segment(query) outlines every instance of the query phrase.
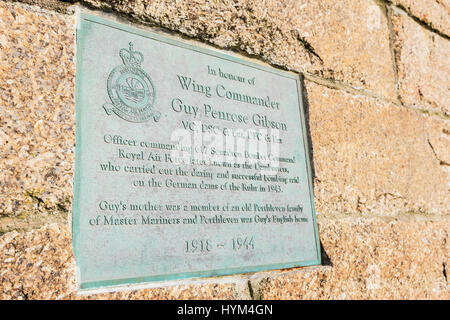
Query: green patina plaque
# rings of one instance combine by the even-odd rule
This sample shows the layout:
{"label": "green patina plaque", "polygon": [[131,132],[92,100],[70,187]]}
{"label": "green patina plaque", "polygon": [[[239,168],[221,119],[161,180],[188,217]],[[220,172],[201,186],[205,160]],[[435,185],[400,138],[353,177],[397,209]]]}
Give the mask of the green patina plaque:
{"label": "green patina plaque", "polygon": [[313,198],[312,181],[299,76],[232,56],[84,13],[80,13],[77,29],[76,96],[76,156],[73,211],[73,247],[76,260],[79,290],[217,276],[284,268],[320,264],[320,250]]}

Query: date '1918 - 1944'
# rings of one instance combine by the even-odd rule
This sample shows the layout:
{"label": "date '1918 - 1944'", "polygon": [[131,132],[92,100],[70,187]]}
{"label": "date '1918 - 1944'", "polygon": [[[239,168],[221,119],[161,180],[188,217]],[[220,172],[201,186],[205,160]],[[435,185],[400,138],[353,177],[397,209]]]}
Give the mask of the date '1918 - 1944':
{"label": "date '1918 - 1944'", "polygon": [[[194,239],[190,240],[185,240],[185,253],[207,253],[211,251],[216,248],[225,248],[227,245],[227,243],[213,243],[213,241],[209,239]],[[255,241],[253,236],[249,237],[248,235],[243,237],[235,237],[231,239],[231,248],[234,250],[251,250],[255,249]]]}

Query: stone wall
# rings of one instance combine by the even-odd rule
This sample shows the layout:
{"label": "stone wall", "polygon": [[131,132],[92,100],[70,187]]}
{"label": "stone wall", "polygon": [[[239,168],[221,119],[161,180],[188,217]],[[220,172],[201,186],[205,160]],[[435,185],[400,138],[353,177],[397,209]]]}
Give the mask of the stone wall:
{"label": "stone wall", "polygon": [[[84,0],[76,3],[53,0],[0,1],[0,299],[223,299],[450,299],[450,292],[447,277],[450,253],[448,239],[450,224],[450,54],[450,2],[446,0],[308,0],[210,1]],[[324,265],[211,279],[207,282],[95,295],[78,295],[75,289],[75,264],[72,252],[70,227],[75,135],[74,103],[75,49],[75,8],[81,7],[125,19],[144,28],[156,29],[221,49],[229,50],[302,75],[306,84],[307,118],[312,147],[315,198]]]}

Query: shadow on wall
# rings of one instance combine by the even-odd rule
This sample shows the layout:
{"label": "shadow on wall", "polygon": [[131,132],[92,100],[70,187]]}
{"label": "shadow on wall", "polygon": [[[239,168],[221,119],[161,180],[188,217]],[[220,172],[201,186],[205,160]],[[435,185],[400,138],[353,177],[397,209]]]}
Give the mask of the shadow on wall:
{"label": "shadow on wall", "polygon": [[[308,145],[309,159],[311,170],[313,185],[314,190],[315,173],[313,147],[311,136],[310,125],[309,107],[309,103],[307,91],[304,80],[304,76],[301,74],[299,74],[303,105],[304,107],[306,131],[307,141]],[[327,266],[332,266],[332,263],[322,244],[320,240],[321,253],[321,257],[322,265]],[[319,235],[320,238],[320,232]]]}
{"label": "shadow on wall", "polygon": [[[324,266],[333,266],[331,260],[328,255],[324,249],[324,248],[321,241],[320,240],[321,254],[321,265]],[[319,235],[320,237],[320,234]]]}

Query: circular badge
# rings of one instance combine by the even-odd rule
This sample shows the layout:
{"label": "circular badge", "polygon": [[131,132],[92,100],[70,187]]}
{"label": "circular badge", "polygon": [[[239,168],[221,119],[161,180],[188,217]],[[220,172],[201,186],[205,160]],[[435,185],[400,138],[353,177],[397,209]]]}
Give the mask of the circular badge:
{"label": "circular badge", "polygon": [[155,99],[155,91],[154,86],[150,77],[146,72],[141,69],[127,66],[117,66],[110,74],[108,78],[107,87],[109,96],[116,110],[114,110],[120,117],[126,120],[134,122],[143,122],[149,120],[153,115],[152,110]]}
{"label": "circular badge", "polygon": [[107,91],[112,103],[112,109],[110,104],[104,104],[105,111],[109,114],[113,112],[123,119],[132,122],[144,122],[153,117],[157,122],[161,113],[153,111],[153,106],[155,101],[156,91],[150,76],[141,68],[143,57],[142,53],[133,50],[133,46],[130,42],[130,49],[120,49],[120,55],[124,64],[114,68],[109,75],[107,82]]}

